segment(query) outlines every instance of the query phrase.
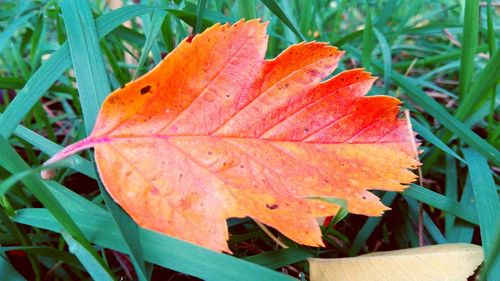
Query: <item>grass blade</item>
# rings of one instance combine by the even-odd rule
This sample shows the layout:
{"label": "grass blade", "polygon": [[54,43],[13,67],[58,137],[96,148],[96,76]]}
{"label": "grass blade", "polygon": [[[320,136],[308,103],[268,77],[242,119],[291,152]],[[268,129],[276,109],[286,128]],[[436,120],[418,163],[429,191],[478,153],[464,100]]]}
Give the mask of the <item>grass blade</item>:
{"label": "grass blade", "polygon": [[196,20],[194,28],[194,34],[197,34],[201,32],[202,30],[202,26],[204,15],[205,10],[207,5],[207,0],[198,0],[198,2],[196,14]]}
{"label": "grass blade", "polygon": [[[19,125],[15,131],[15,135],[22,139],[26,141],[35,147],[39,148],[42,152],[50,156],[51,156],[63,149],[63,147],[41,136],[21,125]],[[70,159],[74,158],[75,160],[69,162],[69,167],[83,174],[95,179],[96,177],[96,173],[93,166],[91,162],[78,155],[73,155]]]}
{"label": "grass blade", "polygon": [[[448,155],[446,158],[446,162],[445,195],[448,198],[452,200],[458,200],[458,175],[456,161]],[[446,237],[450,237],[454,231],[454,227],[455,218],[450,214],[445,214],[445,231]]]}
{"label": "grass blade", "polygon": [[477,46],[479,21],[479,0],[467,0],[465,3],[465,13],[463,25],[462,44],[461,48],[462,50],[461,54],[459,82],[459,89],[460,97],[463,98],[467,95],[474,72],[474,64],[475,50]]}
{"label": "grass blade", "polygon": [[313,256],[313,254],[306,250],[302,248],[290,248],[286,249],[282,249],[271,251],[256,255],[244,258],[244,260],[267,267],[272,269],[276,269],[298,262],[302,261],[308,258]]}
{"label": "grass blade", "polygon": [[[500,202],[494,180],[486,159],[481,155],[472,149],[468,148],[463,150],[466,161],[468,162],[468,166],[475,199],[482,243],[485,254],[485,260],[489,260],[492,257],[497,229],[500,229]],[[500,267],[496,267],[489,272],[488,277],[489,280],[500,280]]]}
{"label": "grass blade", "polygon": [[24,25],[31,17],[35,15],[35,13],[30,13],[16,19],[0,33],[0,54],[5,46],[6,46],[10,39],[17,29]]}
{"label": "grass blade", "polygon": [[275,15],[298,37],[303,41],[307,41],[305,37],[297,28],[292,22],[289,17],[288,17],[277,3],[275,0],[261,0],[264,5]]}
{"label": "grass blade", "polygon": [[[71,52],[75,74],[77,80],[87,133],[90,133],[96,118],[102,102],[110,89],[96,32],[93,28],[94,24],[90,10],[85,1],[75,2],[66,1],[61,3],[61,7],[63,11],[68,32],[68,40]],[[101,184],[100,189],[113,219],[117,226],[122,239],[127,247],[126,253],[130,255],[140,280],[147,280],[141,252],[134,223],[130,220],[126,220],[124,213],[109,196]],[[152,25],[152,32],[146,42],[145,48],[151,48],[152,44],[160,31],[161,23],[165,15],[165,11],[155,10]],[[69,24],[70,19],[78,14],[82,15],[81,23]],[[149,49],[141,54],[142,62],[138,65],[142,65],[149,52]],[[94,87],[89,87],[86,85],[94,85]],[[80,59],[81,56],[86,59]],[[88,261],[92,265],[92,261]]]}
{"label": "grass blade", "polygon": [[[474,80],[471,85],[469,90],[465,96],[463,96],[461,101],[457,109],[455,116],[460,120],[464,120],[471,112],[475,107],[479,101],[485,97],[488,91],[490,91],[494,86],[500,79],[500,50],[497,50],[490,59],[483,70],[479,74]],[[492,100],[493,104],[496,101]]]}
{"label": "grass blade", "polygon": [[253,19],[257,17],[256,14],[255,0],[237,0],[237,2],[240,18],[249,19]]}
{"label": "grass blade", "polygon": [[475,209],[471,208],[471,207],[448,198],[440,194],[415,184],[412,184],[411,187],[406,189],[403,193],[403,195],[410,197],[424,203],[428,205],[449,213],[458,217],[464,220],[477,225],[478,223],[478,218]]}
{"label": "grass blade", "polygon": [[465,164],[466,163],[464,159],[459,156],[454,150],[449,147],[443,142],[434,134],[422,125],[412,118],[411,120],[412,126],[415,132],[416,132],[424,139],[442,150],[448,154],[459,160]]}
{"label": "grass blade", "polygon": [[363,47],[361,60],[363,67],[369,71],[370,70],[372,53],[375,45],[374,38],[374,33],[372,23],[371,9],[369,4],[367,3],[365,4],[366,14],[366,21],[365,26],[363,32],[362,45]]}
{"label": "grass blade", "polygon": [[[29,175],[21,180],[30,191],[50,212],[57,220],[63,230],[71,234],[86,250],[90,254],[103,265],[103,263],[84,235],[60,202],[53,195],[49,190],[45,188],[43,183],[39,176]],[[0,136],[0,166],[1,166],[13,174],[19,173],[29,169],[29,167],[4,138]]]}
{"label": "grass blade", "polygon": [[113,277],[109,274],[105,267],[92,255],[87,251],[85,249],[81,244],[67,233],[63,231],[62,234],[68,245],[69,251],[75,255],[86,269],[87,271],[94,280],[113,281]]}
{"label": "grass blade", "polygon": [[[291,277],[269,269],[228,255],[217,253],[201,247],[151,231],[139,228],[139,237],[144,248],[144,257],[147,261],[178,271],[204,279],[211,280],[255,280],[256,275],[261,280],[297,280]],[[109,216],[96,216],[79,212],[71,213],[75,218],[78,224],[93,242],[104,247],[120,251],[124,251],[124,246],[116,228]],[[44,209],[24,209],[18,211],[14,218],[16,222],[34,226],[57,232],[61,231],[60,224]]]}
{"label": "grass blade", "polygon": [[87,134],[89,134],[92,130],[102,102],[110,91],[109,83],[100,47],[94,20],[90,9],[86,1],[77,0],[75,1],[62,1],[60,5],[65,23],[70,51],[71,56],[78,87],[80,100],[82,107]]}
{"label": "grass blade", "polygon": [[9,261],[4,255],[0,255],[0,273],[2,277],[4,280],[15,281],[26,281],[26,280],[20,273],[16,271],[16,269],[12,267],[11,263]]}
{"label": "grass blade", "polygon": [[145,62],[148,57],[152,47],[156,40],[161,30],[162,25],[161,25],[165,18],[166,12],[162,10],[156,9],[153,14],[149,30],[146,33],[146,41],[141,53],[141,55],[134,74],[134,79],[138,77],[142,70]]}
{"label": "grass blade", "polygon": [[390,85],[390,80],[392,73],[392,62],[391,51],[388,43],[385,37],[382,32],[381,32],[376,28],[374,28],[373,31],[376,37],[381,49],[384,68],[383,66],[384,80],[384,88],[385,94],[388,94],[389,89]]}

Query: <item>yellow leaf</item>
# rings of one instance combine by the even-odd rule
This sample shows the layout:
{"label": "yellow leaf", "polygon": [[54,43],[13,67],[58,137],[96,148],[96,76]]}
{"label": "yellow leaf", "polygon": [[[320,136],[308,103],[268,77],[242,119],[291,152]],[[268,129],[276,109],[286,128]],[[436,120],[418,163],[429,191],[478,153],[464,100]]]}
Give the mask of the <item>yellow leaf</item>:
{"label": "yellow leaf", "polygon": [[446,280],[450,281],[461,280],[466,280],[470,276],[483,260],[483,252],[481,247],[476,245],[459,243],[455,244],[443,244],[410,249],[382,252],[378,252],[351,258],[343,258],[325,259],[313,258],[309,259],[311,281],[332,281],[336,280],[355,281],[368,281],[372,280],[389,281],[393,280],[397,281],[412,280],[425,281],[432,280],[441,281]]}

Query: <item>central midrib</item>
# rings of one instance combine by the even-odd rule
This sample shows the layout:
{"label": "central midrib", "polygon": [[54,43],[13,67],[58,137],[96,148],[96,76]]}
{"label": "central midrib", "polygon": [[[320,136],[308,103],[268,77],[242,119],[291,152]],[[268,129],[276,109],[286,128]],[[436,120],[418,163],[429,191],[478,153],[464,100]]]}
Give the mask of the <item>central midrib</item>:
{"label": "central midrib", "polygon": [[348,145],[363,144],[379,144],[402,143],[408,143],[412,140],[390,141],[359,142],[325,142],[313,141],[291,140],[268,139],[249,137],[225,136],[201,135],[137,135],[133,136],[105,136],[94,138],[90,141],[96,144],[103,143],[112,142],[115,140],[126,140],[149,139],[164,139],[187,138],[202,138],[225,139],[242,140],[257,141],[279,143],[299,143],[315,145],[324,144],[322,145],[333,144],[344,144]]}

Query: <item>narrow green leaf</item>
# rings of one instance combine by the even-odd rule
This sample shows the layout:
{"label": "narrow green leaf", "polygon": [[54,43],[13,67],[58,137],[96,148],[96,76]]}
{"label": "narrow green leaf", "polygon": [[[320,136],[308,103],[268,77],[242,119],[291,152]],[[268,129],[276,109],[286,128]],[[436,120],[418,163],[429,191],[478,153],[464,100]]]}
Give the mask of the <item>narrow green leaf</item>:
{"label": "narrow green leaf", "polygon": [[[460,102],[455,115],[459,120],[464,120],[472,111],[475,107],[478,102],[487,94],[500,79],[500,50],[497,50],[492,56],[484,68],[477,76],[472,83],[467,94],[461,97],[462,99]],[[492,100],[493,104],[496,101]]]}
{"label": "narrow green leaf", "polygon": [[[219,253],[173,238],[141,228],[138,233],[143,247],[145,260],[162,266],[207,280],[255,280],[256,276],[261,280],[296,280],[289,276],[249,262],[224,254]],[[93,242],[104,247],[124,252],[123,240],[119,238],[118,231],[109,216],[96,216],[78,212],[79,213],[71,213],[80,227]],[[46,209],[35,208],[19,210],[13,219],[17,222],[61,233],[61,227]]]}
{"label": "narrow green leaf", "polygon": [[51,164],[46,166],[40,166],[36,168],[32,169],[31,168],[27,170],[14,174],[8,178],[4,179],[0,182],[0,197],[4,196],[7,191],[15,184],[23,179],[28,176],[37,175],[44,169],[53,169],[66,166],[71,162],[78,161],[74,158],[72,159],[65,159],[56,163]]}
{"label": "narrow green leaf", "polygon": [[[6,247],[0,247],[0,252],[17,251],[23,251],[29,254],[39,255],[49,257],[57,261],[63,261],[69,265],[76,266],[81,266],[78,260],[71,254],[65,251],[59,250],[49,247],[27,246],[8,246]],[[4,276],[1,273],[0,276]]]}
{"label": "narrow green leaf", "polygon": [[406,196],[403,196],[407,202],[410,208],[411,213],[411,217],[418,218],[420,211],[422,212],[422,221],[425,229],[429,234],[432,239],[438,244],[444,244],[448,242],[434,222],[425,210],[421,211],[419,205],[416,200],[413,199]]}
{"label": "narrow green leaf", "polygon": [[86,213],[90,215],[97,216],[109,216],[109,212],[103,206],[88,200],[80,195],[72,191],[66,187],[55,181],[46,180],[44,183],[45,187],[49,190],[58,201],[66,203],[64,207],[68,212],[73,213]]}
{"label": "narrow green leaf", "polygon": [[376,37],[381,49],[383,62],[384,68],[383,66],[384,82],[384,90],[387,95],[388,93],[391,81],[392,69],[392,61],[391,50],[389,45],[383,33],[378,30],[377,28],[373,28],[373,31]]}
{"label": "narrow green leaf", "polygon": [[[454,243],[471,243],[474,233],[475,225],[471,224],[460,219],[454,219],[453,232],[446,236],[448,241]],[[470,180],[470,176],[468,176],[466,180],[465,187],[463,188],[462,195],[460,201],[461,203],[475,208],[475,201]]]}
{"label": "narrow green leaf", "polygon": [[281,249],[267,252],[253,256],[245,257],[244,260],[267,267],[273,269],[277,269],[295,263],[305,260],[313,255],[312,253],[302,248],[290,248],[286,249]]}
{"label": "narrow green leaf", "polygon": [[25,24],[31,17],[35,15],[35,13],[29,13],[25,15],[18,18],[14,20],[11,24],[4,28],[0,34],[0,53],[1,53],[3,49],[7,44],[9,40],[14,34],[17,30],[19,28]]}
{"label": "narrow green leaf", "polygon": [[[164,16],[160,17],[158,17],[158,13],[156,16],[152,16],[155,21],[156,22],[152,22],[151,16],[147,15],[143,15],[140,17],[142,21],[144,31],[151,32],[151,30],[157,29],[161,29],[161,24],[164,19]],[[154,64],[158,64],[161,62],[162,58],[160,48],[158,42],[158,41],[155,36],[152,44],[151,48],[150,48]],[[151,37],[150,34],[145,34],[146,38]],[[162,13],[166,13],[165,11],[161,10],[159,11]],[[135,74],[136,76],[137,78],[137,74]]]}
{"label": "narrow green leaf", "polygon": [[403,194],[426,204],[459,217],[464,220],[477,225],[478,223],[478,218],[475,209],[471,208],[471,207],[448,198],[440,194],[415,184],[413,184],[403,192]]}
{"label": "narrow green leaf", "polygon": [[141,72],[140,70],[142,69],[145,62],[148,57],[150,52],[153,45],[156,41],[159,34],[161,30],[162,25],[160,24],[165,20],[166,12],[162,10],[156,9],[153,14],[149,30],[145,33],[146,35],[146,41],[144,46],[141,52],[141,55],[135,71],[133,80],[137,78]]}
{"label": "narrow green leaf", "polygon": [[474,64],[475,50],[477,46],[478,39],[479,19],[479,0],[467,0],[465,3],[465,12],[463,26],[461,53],[459,83],[459,91],[461,99],[465,98],[469,91],[470,83],[472,80],[474,72]]}
{"label": "narrow green leaf", "polygon": [[[451,156],[447,155],[446,157],[445,192],[445,196],[452,200],[458,200],[458,174],[457,169],[456,162]],[[447,213],[445,216],[445,233],[448,238],[454,230],[453,226],[455,221],[454,216]]]}
{"label": "narrow green leaf", "polygon": [[170,13],[169,13],[165,15],[165,18],[162,23],[161,30],[162,35],[167,51],[167,52],[171,52],[174,49],[175,41],[172,23],[172,19]]}
{"label": "narrow green leaf", "polygon": [[317,13],[316,9],[321,9],[317,3],[312,2],[314,3],[299,6],[296,8],[300,9],[300,17],[298,17],[300,29],[301,33],[306,35],[310,37],[308,38],[315,37],[314,32],[319,30],[313,30],[316,17],[321,13]]}
{"label": "narrow green leaf", "polygon": [[105,280],[113,281],[113,278],[103,265],[76,240],[72,237],[68,233],[63,231],[62,235],[68,244],[69,252],[73,253],[79,260],[93,279],[96,280],[100,280],[107,281]]}
{"label": "narrow green leaf", "polygon": [[4,256],[0,254],[0,275],[4,280],[15,281],[26,281],[26,279],[18,272],[16,270],[10,263],[8,259]]}
{"label": "narrow green leaf", "polygon": [[30,53],[29,55],[31,59],[31,69],[34,69],[33,70],[37,68],[41,62],[42,49],[42,45],[41,43],[43,40],[46,34],[46,24],[45,15],[41,14],[39,16],[37,21],[35,30],[31,38],[31,44]]}
{"label": "narrow green leaf", "polygon": [[277,3],[275,0],[261,0],[264,5],[275,15],[293,32],[294,32],[296,36],[300,38],[302,41],[306,41],[305,37],[297,28],[292,22],[289,17],[288,17]]}
{"label": "narrow green leaf", "polygon": [[256,14],[255,0],[237,0],[237,2],[240,18],[249,19],[253,19],[257,17]]}
{"label": "narrow green leaf", "polygon": [[[63,149],[63,147],[55,143],[32,131],[21,125],[19,125],[15,130],[15,135],[22,139],[26,141],[35,147],[40,149],[44,153],[50,156],[54,155]],[[96,178],[96,174],[92,163],[82,157],[77,155],[74,155],[69,158],[74,158],[76,159],[67,163],[69,167],[83,174],[95,179]]]}
{"label": "narrow green leaf", "polygon": [[207,0],[198,0],[198,2],[196,14],[196,21],[194,29],[194,33],[197,34],[201,32],[202,30],[202,24],[204,16],[204,14],[207,4]]}
{"label": "narrow green leaf", "polygon": [[88,2],[83,0],[65,0],[60,3],[67,33],[71,57],[79,92],[80,102],[81,102],[87,134],[89,134],[92,130],[102,102],[110,91],[110,88],[104,63],[102,54],[100,50],[96,27]]}
{"label": "narrow green leaf", "polygon": [[143,256],[143,252],[139,238],[139,227],[111,197],[105,189],[103,184],[99,178],[98,183],[101,194],[116,226],[125,243],[124,244],[125,248],[124,252],[129,254],[139,280],[144,281],[148,280]]}
{"label": "narrow green leaf", "polygon": [[[29,175],[21,180],[30,191],[50,212],[57,220],[60,224],[63,230],[65,230],[78,240],[81,245],[98,260],[100,260],[90,244],[82,232],[65,209],[60,201],[57,200],[49,190],[45,188],[40,176]],[[29,169],[29,167],[4,138],[0,136],[0,166],[1,166],[13,174],[25,171]]]}
{"label": "narrow green leaf", "polygon": [[442,150],[448,154],[461,161],[461,162],[466,163],[458,154],[444,143],[438,137],[415,120],[416,119],[411,118],[412,127],[414,130],[416,132],[424,139]]}
{"label": "narrow green leaf", "polygon": [[[497,229],[500,229],[500,203],[494,180],[486,159],[481,155],[472,149],[468,148],[463,150],[466,161],[467,161],[476,204],[477,214],[480,227],[481,238],[486,260],[490,259],[494,245]],[[498,267],[489,271],[488,280],[500,280],[500,267]]]}
{"label": "narrow green leaf", "polygon": [[[419,59],[412,65],[415,67],[419,67],[429,65],[435,65],[454,60],[460,58],[461,54],[461,49],[456,51],[447,52],[445,53]],[[402,69],[406,69],[412,64],[414,59],[410,59],[412,60],[403,61],[392,64],[394,68]],[[476,53],[480,52],[484,52],[488,50],[488,45],[484,44],[476,47]]]}
{"label": "narrow green leaf", "polygon": [[[23,246],[30,246],[33,244],[30,238],[30,236],[17,225],[13,222],[10,216],[14,215],[16,212],[10,212],[7,208],[3,207],[5,208],[0,208],[0,222],[4,230],[11,235],[12,235],[15,240],[14,241]],[[33,270],[35,277],[35,279],[40,280],[42,276],[39,263],[35,255],[29,254],[27,256]],[[4,276],[1,273],[0,276]]]}
{"label": "narrow green leaf", "polygon": [[363,30],[362,51],[362,56],[361,60],[362,64],[365,69],[370,70],[372,53],[375,45],[373,28],[372,21],[371,10],[367,1],[365,5],[366,15],[366,21],[365,26]]}

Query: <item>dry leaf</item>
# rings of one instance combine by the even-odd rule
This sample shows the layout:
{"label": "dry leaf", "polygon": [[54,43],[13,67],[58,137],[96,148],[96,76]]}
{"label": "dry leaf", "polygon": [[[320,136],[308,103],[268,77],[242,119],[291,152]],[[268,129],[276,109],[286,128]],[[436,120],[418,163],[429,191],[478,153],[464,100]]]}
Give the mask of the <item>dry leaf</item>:
{"label": "dry leaf", "polygon": [[226,219],[230,217],[251,217],[275,228],[298,243],[313,246],[323,245],[316,217],[332,215],[339,207],[321,200],[305,198],[322,196],[340,198],[347,201],[351,213],[376,216],[388,209],[368,189],[400,191],[416,178],[409,169],[416,167],[414,135],[406,120],[398,118],[400,100],[385,96],[365,97],[375,78],[360,69],[346,71],[322,83],[336,67],[343,53],[336,48],[322,43],[302,43],[290,47],[274,60],[264,60],[267,42],[266,23],[252,20],[239,22],[231,26],[217,24],[199,35],[186,39],[157,66],[147,74],[113,93],[105,100],[92,133],[88,138],[70,146],[51,159],[49,164],[85,148],[94,147],[99,173],[109,193],[141,226],[216,250],[229,252],[226,241],[228,237]]}
{"label": "dry leaf", "polygon": [[384,281],[403,281],[407,280],[430,281],[465,281],[483,261],[483,254],[482,247],[476,245],[456,243],[458,244],[444,244],[410,249],[382,252],[378,252],[351,258],[320,259],[316,258],[309,259],[311,281],[333,281],[337,280],[348,281],[373,281],[377,280]]}

